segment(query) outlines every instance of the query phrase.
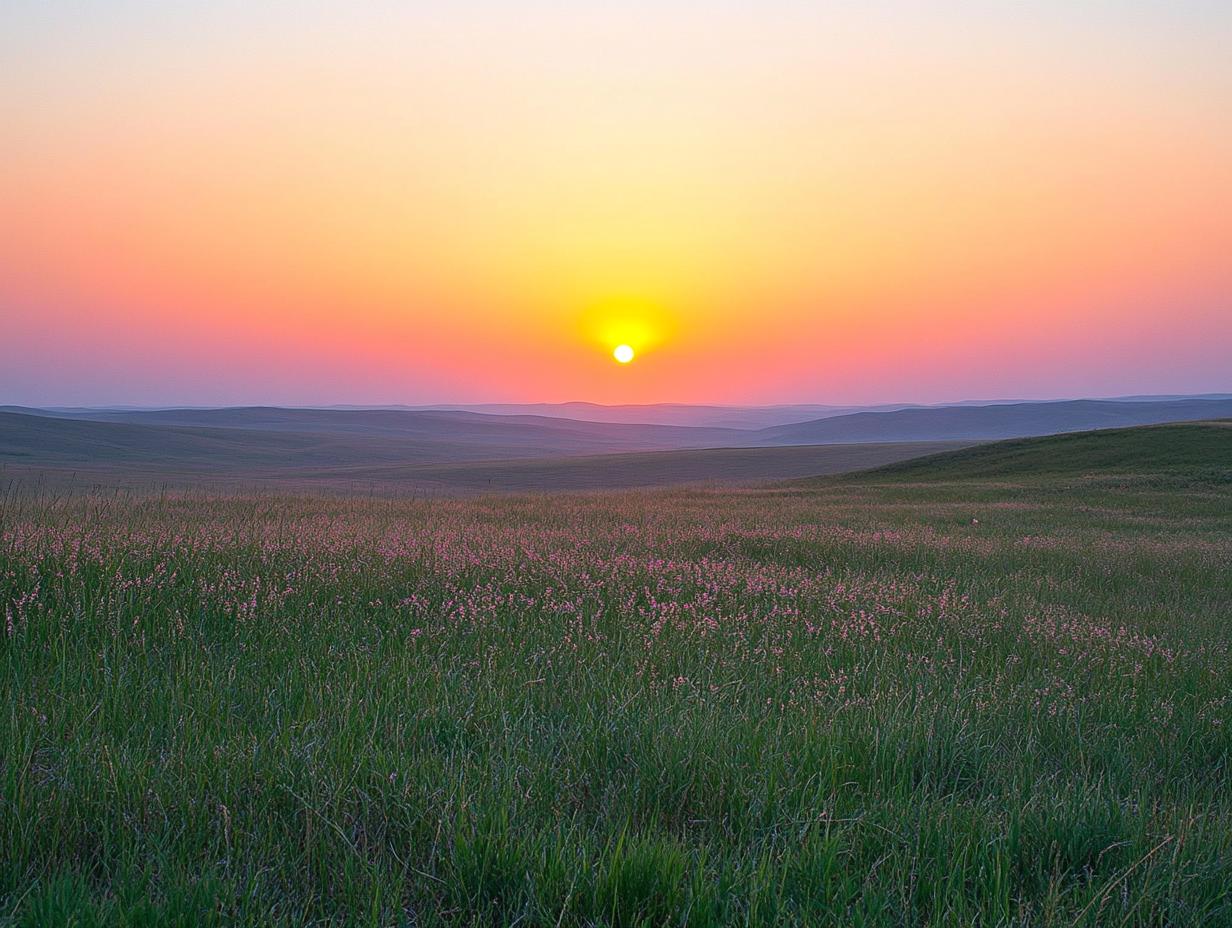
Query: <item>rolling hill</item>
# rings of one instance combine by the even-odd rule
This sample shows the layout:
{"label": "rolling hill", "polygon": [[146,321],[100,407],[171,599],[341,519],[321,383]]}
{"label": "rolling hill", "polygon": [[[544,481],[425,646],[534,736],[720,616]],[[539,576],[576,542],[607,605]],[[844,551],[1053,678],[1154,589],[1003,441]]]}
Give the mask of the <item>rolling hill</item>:
{"label": "rolling hill", "polygon": [[756,433],[756,443],[782,445],[845,442],[956,440],[975,442],[1141,425],[1232,417],[1232,399],[1185,399],[1160,401],[1122,401],[1088,400],[907,409],[883,412],[865,412],[767,428]]}
{"label": "rolling hill", "polygon": [[[731,429],[711,429],[651,424],[597,423],[550,417],[494,415],[454,411],[342,410],[247,407],[203,409],[41,411],[11,408],[0,414],[0,456],[22,448],[37,454],[51,449],[86,461],[94,454],[93,443],[99,441],[104,449],[118,440],[144,451],[156,452],[156,433],[101,428],[107,426],[125,426],[131,429],[167,429],[177,453],[188,451],[188,443],[241,442],[255,450],[270,442],[274,451],[310,446],[327,439],[338,444],[338,454],[356,442],[372,442],[372,452],[426,461],[442,461],[726,446],[749,444],[749,432]],[[353,452],[362,458],[362,448],[356,445]]]}
{"label": "rolling hill", "polygon": [[[60,419],[190,428],[231,429],[341,436],[384,437],[418,442],[434,461],[460,458],[454,449],[471,448],[475,453],[461,453],[460,459],[721,447],[747,447],[841,443],[932,441],[972,442],[1232,416],[1232,398],[1204,397],[1057,401],[894,407],[847,412],[841,407],[717,407],[672,405],[612,406],[585,403],[500,405],[452,409],[243,407],[143,409],[42,409],[0,407],[5,412]],[[762,428],[762,423],[777,416],[790,420]],[[668,424],[672,421],[727,423],[723,425]],[[433,458],[429,446],[439,447],[441,453]],[[626,421],[636,416],[659,421]],[[526,414],[531,408],[547,414]]]}
{"label": "rolling hill", "polygon": [[[637,424],[656,424],[708,428],[755,429],[806,421],[883,407],[807,405],[750,406],[728,406],[681,404],[634,404],[610,405],[582,402],[568,402],[552,404],[490,404],[426,407],[434,409],[466,411],[498,415],[529,415],[571,419],[580,421]],[[907,404],[898,404],[884,408],[904,408]]]}
{"label": "rolling hill", "polygon": [[451,493],[488,493],[600,490],[665,486],[694,483],[751,484],[810,476],[839,474],[878,466],[890,462],[961,447],[961,443],[941,442],[933,443],[882,443],[683,450],[399,466],[360,467],[343,471],[312,472],[305,469],[285,476],[309,485],[365,489],[417,488]]}
{"label": "rolling hill", "polygon": [[[0,412],[0,480],[41,481],[54,486],[116,486],[237,487],[270,486],[351,492],[356,490],[470,492],[637,487],[704,481],[754,482],[865,468],[956,447],[959,443],[883,443],[789,447],[649,450],[628,451],[619,446],[658,441],[662,430],[709,435],[709,430],[578,423],[560,420],[554,428],[527,417],[462,416],[428,417],[434,428],[425,428],[423,417],[393,419],[417,423],[418,430],[292,432],[285,423],[355,423],[356,417],[281,416],[286,410],[221,410],[232,415],[212,421],[247,421],[248,427],[153,424],[160,416],[144,414],[142,423],[70,419]],[[168,411],[170,421],[209,420],[211,416]]]}
{"label": "rolling hill", "polygon": [[1084,432],[1001,441],[904,461],[852,476],[864,481],[880,480],[905,482],[956,481],[975,479],[999,479],[1031,481],[1090,476],[1115,477],[1165,477],[1220,484],[1232,484],[1232,420],[1188,422]]}
{"label": "rolling hill", "polygon": [[[781,480],[874,467],[990,440],[1181,420],[1232,416],[1232,399],[1184,399],[1005,404],[863,412],[762,429],[714,428],[574,420],[550,416],[501,415],[445,410],[230,408],[217,409],[0,411],[0,465],[7,476],[48,475],[101,482],[286,481],[316,486],[419,486],[461,491],[644,486],[679,482]],[[942,467],[939,473],[1008,474],[1054,454],[1053,468],[1160,462],[1191,444],[1216,467],[1226,448],[1227,427],[1217,425],[1191,431],[1134,432],[1132,439],[1105,432],[966,450],[951,464],[901,465],[904,480],[926,472],[915,467]]]}

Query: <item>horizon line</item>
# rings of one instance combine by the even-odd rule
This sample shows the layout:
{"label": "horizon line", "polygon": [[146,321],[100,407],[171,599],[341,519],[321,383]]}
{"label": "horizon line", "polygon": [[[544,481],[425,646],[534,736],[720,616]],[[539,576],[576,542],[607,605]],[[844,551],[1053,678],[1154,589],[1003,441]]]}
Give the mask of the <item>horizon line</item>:
{"label": "horizon line", "polygon": [[887,407],[939,408],[960,405],[970,406],[1076,402],[1113,402],[1221,399],[1232,398],[1232,389],[1226,391],[1205,391],[1194,393],[1137,393],[1102,396],[1079,395],[1040,397],[967,398],[932,402],[910,401],[891,401],[864,403],[827,403],[807,401],[771,403],[737,403],[664,401],[653,403],[605,403],[583,400],[551,401],[496,401],[413,403],[273,403],[269,402],[138,404],[133,403],[57,404],[0,403],[0,410],[18,408],[54,411],[89,410],[161,411],[180,409],[191,410],[254,409],[260,408],[314,410],[372,410],[441,411],[474,409],[480,407],[552,407],[587,406],[602,409],[652,409],[669,407],[766,410],[811,407],[829,409],[874,410]]}

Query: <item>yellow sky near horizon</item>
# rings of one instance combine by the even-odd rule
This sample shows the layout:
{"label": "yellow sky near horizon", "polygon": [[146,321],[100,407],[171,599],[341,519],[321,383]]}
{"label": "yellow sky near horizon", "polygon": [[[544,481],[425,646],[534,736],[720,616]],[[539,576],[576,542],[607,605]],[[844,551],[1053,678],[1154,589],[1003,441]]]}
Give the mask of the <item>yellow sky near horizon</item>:
{"label": "yellow sky near horizon", "polygon": [[[318,401],[322,383],[341,401],[516,400],[870,400],[1130,389],[1133,369],[1160,388],[1197,389],[1220,375],[1211,340],[1232,335],[1232,66],[1219,52],[1230,16],[1205,6],[1019,10],[1007,4],[974,11],[911,3],[853,8],[798,4],[586,3],[279,8],[122,6],[126,13],[57,14],[21,3],[8,19],[0,110],[11,135],[0,174],[0,304],[16,346],[9,391],[52,396],[33,363],[58,345],[77,370],[70,392],[124,402],[131,393]],[[615,341],[636,344],[637,362],[618,368],[609,357]],[[1088,381],[1070,370],[1079,357],[1091,365]],[[220,389],[218,370],[243,369]]]}

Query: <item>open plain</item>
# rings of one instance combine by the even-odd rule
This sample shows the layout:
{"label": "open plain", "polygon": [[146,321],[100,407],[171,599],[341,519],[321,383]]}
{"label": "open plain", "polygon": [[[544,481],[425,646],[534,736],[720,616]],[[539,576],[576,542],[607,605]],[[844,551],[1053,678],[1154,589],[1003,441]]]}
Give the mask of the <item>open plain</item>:
{"label": "open plain", "polygon": [[413,500],[157,493],[59,496],[9,490],[0,527],[2,745],[5,776],[0,788],[0,917],[22,925],[742,925],[1214,925],[1232,922],[1232,586],[1232,429],[1215,422],[992,444],[862,474],[766,486]]}

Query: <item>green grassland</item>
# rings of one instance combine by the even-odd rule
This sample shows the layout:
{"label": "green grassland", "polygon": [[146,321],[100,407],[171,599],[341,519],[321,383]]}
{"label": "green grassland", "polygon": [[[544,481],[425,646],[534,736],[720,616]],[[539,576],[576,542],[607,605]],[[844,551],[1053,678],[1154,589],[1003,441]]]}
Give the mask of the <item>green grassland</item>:
{"label": "green grassland", "polygon": [[889,464],[872,473],[859,474],[859,480],[885,478],[907,483],[915,476],[934,484],[946,480],[985,480],[1002,477],[1025,481],[1066,477],[1118,482],[1145,480],[1159,485],[1161,481],[1171,485],[1232,483],[1232,419],[1107,430],[1003,441],[964,450],[959,453],[942,453]]}
{"label": "green grassland", "polygon": [[0,925],[515,925],[1153,926],[1232,925],[1232,428],[1216,423],[1085,434],[977,447],[860,475],[764,486],[429,500],[178,494],[54,498],[10,493],[0,505],[0,689]]}

